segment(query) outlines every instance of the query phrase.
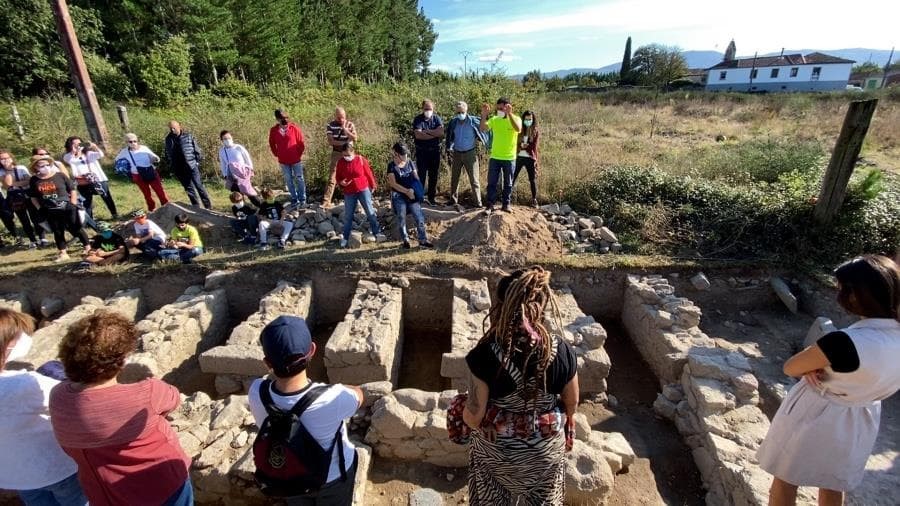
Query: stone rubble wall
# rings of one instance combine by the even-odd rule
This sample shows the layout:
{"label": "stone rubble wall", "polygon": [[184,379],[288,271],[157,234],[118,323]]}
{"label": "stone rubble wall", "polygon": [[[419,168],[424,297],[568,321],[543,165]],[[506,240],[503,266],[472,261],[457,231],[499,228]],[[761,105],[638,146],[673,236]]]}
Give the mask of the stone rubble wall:
{"label": "stone rubble wall", "polygon": [[9,364],[9,368],[22,368],[35,369],[48,361],[58,359],[59,344],[68,331],[71,325],[101,309],[116,312],[133,321],[141,317],[144,310],[144,298],[141,289],[119,290],[105,300],[94,296],[86,296],[81,299],[81,303],[46,326],[34,331],[32,349],[23,359]]}
{"label": "stone rubble wall", "polygon": [[604,220],[598,216],[580,215],[572,210],[568,204],[554,204],[540,206],[541,211],[547,219],[549,228],[555,235],[560,243],[569,248],[571,252],[576,253],[594,252],[602,254],[609,253],[617,253],[622,250],[622,246],[615,234],[608,228],[604,226]]}
{"label": "stone rubble wall", "polygon": [[18,292],[14,293],[10,293],[0,294],[0,308],[7,309],[27,314],[32,314],[32,306],[28,297],[24,292]]}
{"label": "stone rubble wall", "polygon": [[345,318],[336,327],[325,349],[324,361],[330,383],[358,384],[381,381],[397,382],[403,341],[402,316],[402,289],[386,283],[378,284],[370,281],[360,280]]}
{"label": "stone rubble wall", "polygon": [[[379,457],[407,461],[423,462],[444,467],[466,467],[468,463],[468,447],[450,442],[446,427],[446,411],[457,391],[427,392],[416,389],[402,389],[387,394],[374,404],[371,416],[371,425],[365,439]],[[634,461],[635,453],[622,434],[592,431],[584,415],[576,415],[576,440],[572,451],[566,454],[567,464],[566,478],[567,488],[566,503],[579,504],[602,504],[611,493],[615,474],[626,471]]]}
{"label": "stone rubble wall", "polygon": [[573,347],[577,357],[580,391],[585,394],[598,394],[605,393],[607,389],[606,379],[611,367],[611,361],[603,346],[607,338],[606,330],[592,316],[584,315],[570,289],[557,290],[556,295],[560,313],[560,323],[548,314],[547,319],[549,323],[551,333],[562,336]]}
{"label": "stone rubble wall", "polygon": [[465,357],[468,353],[478,342],[484,333],[483,324],[490,310],[491,304],[490,292],[486,279],[475,281],[454,278],[451,323],[451,352],[443,354],[441,364],[441,376],[451,379],[451,387],[462,392],[468,390],[468,367],[465,361]]}
{"label": "stone rubble wall", "polygon": [[697,327],[700,321],[700,310],[687,299],[676,297],[673,288],[664,277],[654,275],[645,277],[628,276],[622,319],[630,336],[642,355],[660,379],[663,387],[654,404],[657,413],[673,421],[689,447],[707,490],[706,503],[710,505],[756,506],[766,504],[771,477],[759,468],[755,453],[770,427],[768,419],[758,406],[760,401],[758,381],[746,356],[741,352],[721,348]]}
{"label": "stone rubble wall", "polygon": [[[255,469],[252,448],[258,429],[249,410],[246,396],[233,395],[223,400],[211,400],[208,395],[198,392],[189,397],[183,397],[182,405],[168,417],[178,436],[181,446],[192,460],[191,477],[194,487],[195,499],[198,504],[215,504],[252,506],[274,504],[274,500],[266,497],[259,491],[254,478]],[[358,462],[353,505],[363,505],[369,469],[371,464],[371,449],[354,440],[357,450]]]}
{"label": "stone rubble wall", "polygon": [[137,352],[130,357],[120,376],[120,382],[134,382],[151,376],[162,377],[183,390],[200,372],[196,362],[200,354],[224,341],[228,319],[228,306],[225,289],[204,292],[201,286],[191,286],[175,302],[161,307],[136,324],[140,334]]}
{"label": "stone rubble wall", "polygon": [[200,367],[203,372],[216,375],[215,386],[217,392],[221,395],[246,392],[253,379],[266,375],[268,371],[263,361],[263,353],[259,341],[260,333],[265,326],[280,315],[292,315],[301,317],[307,320],[311,329],[312,283],[307,281],[297,285],[284,281],[279,281],[275,289],[264,296],[260,301],[259,310],[243,322],[234,328],[226,344],[215,347],[201,354],[199,358]]}

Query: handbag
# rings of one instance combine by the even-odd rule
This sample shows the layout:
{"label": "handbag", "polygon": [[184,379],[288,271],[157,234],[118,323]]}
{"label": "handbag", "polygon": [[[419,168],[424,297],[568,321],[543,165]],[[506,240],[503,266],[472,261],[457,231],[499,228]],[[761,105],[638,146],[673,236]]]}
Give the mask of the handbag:
{"label": "handbag", "polygon": [[448,436],[451,442],[462,445],[468,444],[471,436],[471,429],[463,420],[463,413],[468,397],[468,393],[464,392],[454,396],[448,408],[446,417]]}
{"label": "handbag", "polygon": [[138,174],[143,181],[149,183],[155,181],[158,177],[158,175],[155,167],[151,165],[149,166],[140,166],[136,163],[134,158],[130,150],[127,151],[131,159],[133,164],[136,168]]}
{"label": "handbag", "polygon": [[[409,203],[413,203],[417,202],[420,203],[424,202],[425,192],[424,187],[421,181],[418,178],[414,177],[409,188],[413,190],[414,194],[414,198],[410,199],[409,197],[404,196]],[[408,163],[412,174],[417,174],[417,169],[413,161],[409,159]]]}

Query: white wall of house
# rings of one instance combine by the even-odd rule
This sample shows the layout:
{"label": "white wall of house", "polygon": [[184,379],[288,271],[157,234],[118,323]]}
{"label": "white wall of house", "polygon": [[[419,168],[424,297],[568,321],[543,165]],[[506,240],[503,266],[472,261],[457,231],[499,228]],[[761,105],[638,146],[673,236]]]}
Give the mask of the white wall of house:
{"label": "white wall of house", "polygon": [[[848,81],[852,67],[852,63],[842,64],[800,65],[794,66],[756,67],[756,77],[751,80],[755,84],[785,84],[800,83],[812,81],[823,81],[827,82],[840,81]],[[729,85],[750,84],[752,68],[736,68],[734,69],[710,69],[706,84],[713,85]],[[813,78],[813,68],[821,68],[817,79]],[[778,69],[777,77],[772,77],[772,69]],[[791,77],[792,69],[796,69],[796,76]],[[723,80],[721,72],[726,72]]]}

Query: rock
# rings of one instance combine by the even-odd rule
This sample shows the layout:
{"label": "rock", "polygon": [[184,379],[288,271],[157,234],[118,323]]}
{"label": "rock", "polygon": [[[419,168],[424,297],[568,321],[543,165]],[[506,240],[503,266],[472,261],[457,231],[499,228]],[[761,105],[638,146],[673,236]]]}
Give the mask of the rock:
{"label": "rock", "polygon": [[437,406],[438,396],[437,392],[427,392],[422,390],[410,388],[404,388],[393,392],[394,398],[403,405],[415,411],[429,411],[433,409]]}
{"label": "rock", "polygon": [[560,214],[564,215],[568,215],[572,213],[573,211],[571,207],[567,204],[562,204],[559,206],[559,210]]}
{"label": "rock", "polygon": [[416,413],[400,403],[391,396],[387,396],[376,402],[374,407],[371,422],[371,429],[376,431],[386,438],[391,439],[401,439],[411,435],[416,419]]}
{"label": "rock", "polygon": [[575,437],[580,440],[587,441],[590,435],[592,430],[589,422],[587,416],[582,413],[577,413],[573,416],[575,424]]}
{"label": "rock", "polygon": [[390,381],[379,381],[375,382],[371,382],[358,385],[363,392],[364,397],[362,407],[367,408],[373,406],[378,400],[391,393],[393,387]]}
{"label": "rock", "polygon": [[611,407],[617,407],[619,402],[617,398],[614,395],[610,394],[608,396],[608,405]]}
{"label": "rock", "polygon": [[348,243],[348,248],[359,248],[363,243],[363,236],[362,232],[356,231],[352,231],[349,238]]}
{"label": "rock", "polygon": [[678,386],[674,384],[668,384],[663,387],[662,394],[665,398],[674,403],[680,402],[684,397],[682,390]]}
{"label": "rock", "polygon": [[613,253],[620,253],[623,248],[622,244],[618,242],[613,242],[609,247],[609,251]]}
{"label": "rock", "polygon": [[46,318],[51,318],[60,312],[64,306],[64,300],[58,297],[45,297],[40,304],[40,313]]}
{"label": "rock", "polygon": [[774,276],[770,278],[770,284],[778,297],[792,313],[797,314],[798,312],[798,302],[796,296],[791,291],[788,285],[779,277]]}
{"label": "rock", "polygon": [[596,229],[604,226],[604,221],[602,217],[597,216],[593,216],[589,219],[594,223]]}
{"label": "rock", "polygon": [[233,272],[221,270],[215,270],[206,276],[204,284],[204,290],[213,290],[222,287],[225,282],[232,273]]}
{"label": "rock", "polygon": [[604,240],[610,243],[617,243],[618,239],[616,235],[607,227],[603,226],[599,230],[600,237]]}
{"label": "rock", "polygon": [[820,316],[815,320],[808,331],[803,344],[804,348],[812,345],[813,344],[826,334],[838,330],[831,320],[825,317]]}
{"label": "rock", "polygon": [[570,504],[582,504],[597,505],[604,504],[611,493],[614,480],[612,471],[602,452],[587,443],[576,439],[570,452],[565,453],[567,462],[566,469],[566,492],[565,503]]}
{"label": "rock", "polygon": [[575,232],[570,230],[557,232],[557,237],[559,241],[563,243],[570,242],[577,240],[577,236]]}
{"label": "rock", "polygon": [[393,284],[402,288],[408,288],[410,287],[410,283],[409,279],[404,276],[399,276],[392,279],[392,284]]}
{"label": "rock", "polygon": [[636,454],[624,435],[618,432],[603,433],[595,432],[591,436],[591,442],[595,447],[599,442],[599,446],[605,454],[615,455],[618,458],[613,460],[620,466],[617,468],[611,468],[612,472],[616,474],[623,470],[627,470],[636,458]]}
{"label": "rock", "polygon": [[442,496],[435,490],[427,488],[420,488],[409,493],[409,506],[441,506],[444,504]]}
{"label": "rock", "polygon": [[577,220],[577,222],[578,226],[583,230],[589,230],[594,228],[594,223],[592,220],[585,218],[581,218]]}
{"label": "rock", "polygon": [[694,276],[690,280],[695,289],[702,291],[709,290],[711,286],[711,284],[709,280],[703,272],[700,272]]}
{"label": "rock", "polygon": [[653,404],[653,408],[655,412],[666,419],[673,420],[676,414],[676,404],[669,400],[663,394],[659,394]]}
{"label": "rock", "polygon": [[335,232],[333,225],[328,221],[323,221],[317,225],[317,230],[320,235],[326,235],[330,232]]}
{"label": "rock", "polygon": [[227,402],[222,409],[213,415],[210,426],[212,430],[235,427],[240,427],[243,423],[244,419],[250,414],[246,396],[237,396],[233,395],[228,398]]}
{"label": "rock", "polygon": [[540,207],[541,211],[554,216],[560,214],[560,208],[559,204],[553,203],[555,204],[551,204],[545,205]]}

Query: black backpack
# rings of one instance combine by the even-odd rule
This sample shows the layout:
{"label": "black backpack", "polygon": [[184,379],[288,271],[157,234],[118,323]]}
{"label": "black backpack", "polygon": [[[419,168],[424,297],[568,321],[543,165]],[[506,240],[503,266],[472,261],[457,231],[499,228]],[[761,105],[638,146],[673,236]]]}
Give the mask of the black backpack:
{"label": "black backpack", "polygon": [[313,493],[326,484],[333,453],[337,447],[342,480],[347,479],[342,439],[343,420],[338,428],[334,440],[328,449],[323,449],[316,439],[312,437],[300,421],[300,416],[318,397],[328,389],[330,385],[320,385],[312,388],[288,411],[280,410],[274,403],[270,392],[271,380],[264,380],[260,385],[259,394],[267,415],[253,444],[254,461],[256,466],[255,478],[262,492],[269,497],[289,497]]}

